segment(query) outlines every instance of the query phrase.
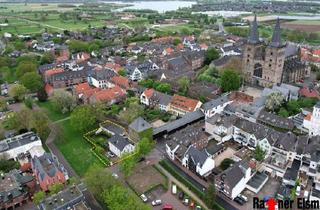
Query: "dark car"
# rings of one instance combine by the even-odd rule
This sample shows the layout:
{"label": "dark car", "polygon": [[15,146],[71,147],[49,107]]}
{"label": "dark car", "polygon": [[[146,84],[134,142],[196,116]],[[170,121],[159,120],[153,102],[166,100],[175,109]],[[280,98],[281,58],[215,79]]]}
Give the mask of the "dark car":
{"label": "dark car", "polygon": [[246,202],[245,201],[238,197],[237,197],[233,200],[240,205],[242,205]]}
{"label": "dark car", "polygon": [[180,192],[178,196],[178,197],[181,201],[184,197],[184,192]]}

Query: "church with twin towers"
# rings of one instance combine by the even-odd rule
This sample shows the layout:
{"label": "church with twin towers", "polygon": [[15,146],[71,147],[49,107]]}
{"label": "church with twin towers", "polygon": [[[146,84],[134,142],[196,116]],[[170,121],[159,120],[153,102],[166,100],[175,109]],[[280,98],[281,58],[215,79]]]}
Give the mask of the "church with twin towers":
{"label": "church with twin towers", "polygon": [[295,44],[285,42],[281,40],[281,34],[280,19],[277,18],[272,37],[270,41],[265,41],[260,39],[259,35],[257,18],[255,14],[253,22],[251,22],[249,35],[244,47],[242,61],[242,70],[246,83],[256,86],[269,87],[273,86],[274,84],[287,83],[295,83],[310,75],[310,69],[299,59],[299,47]]}

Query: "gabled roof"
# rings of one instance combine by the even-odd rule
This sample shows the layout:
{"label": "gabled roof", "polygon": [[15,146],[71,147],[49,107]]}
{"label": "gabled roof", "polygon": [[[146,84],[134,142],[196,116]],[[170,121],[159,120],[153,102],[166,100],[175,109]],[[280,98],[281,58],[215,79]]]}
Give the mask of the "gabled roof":
{"label": "gabled roof", "polygon": [[202,166],[205,162],[209,156],[205,151],[201,151],[196,148],[195,147],[191,145],[188,149],[185,154],[185,156],[188,155],[191,160],[192,160],[195,165],[201,164],[200,165],[201,168]]}
{"label": "gabled roof", "polygon": [[220,174],[221,179],[222,179],[229,184],[227,185],[229,186],[231,190],[238,184],[241,179],[245,177],[245,173],[248,168],[249,168],[248,163],[244,162],[238,162],[236,163]]}
{"label": "gabled roof", "polygon": [[199,102],[198,100],[193,99],[178,95],[174,95],[171,100],[170,105],[178,108],[188,112],[194,112]]}
{"label": "gabled roof", "polygon": [[152,128],[152,126],[146,121],[141,117],[139,117],[135,119],[129,126],[129,128],[135,130],[137,132],[145,131],[146,130],[150,128]]}
{"label": "gabled roof", "polygon": [[217,107],[226,103],[229,101],[229,97],[227,95],[223,95],[225,96],[222,96],[216,99],[210,100],[211,101],[204,103],[206,104],[203,104],[202,108],[206,111]]}
{"label": "gabled roof", "polygon": [[109,137],[108,142],[115,146],[117,148],[121,151],[123,151],[123,150],[127,145],[131,144],[129,140],[126,138],[118,134],[113,135],[110,139]]}

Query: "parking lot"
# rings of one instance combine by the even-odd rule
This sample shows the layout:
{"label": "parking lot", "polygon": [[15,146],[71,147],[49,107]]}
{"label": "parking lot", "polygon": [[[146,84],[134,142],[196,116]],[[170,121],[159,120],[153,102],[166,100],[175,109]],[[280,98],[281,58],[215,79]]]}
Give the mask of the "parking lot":
{"label": "parking lot", "polygon": [[[239,210],[247,210],[252,209],[253,201],[253,197],[258,197],[259,199],[263,199],[264,197],[269,196],[273,197],[275,196],[274,193],[277,192],[278,189],[280,185],[280,181],[275,179],[271,177],[269,177],[269,179],[264,186],[259,192],[258,194],[254,194],[254,193],[248,190],[243,191],[241,194],[245,195],[248,199],[248,202],[247,202],[242,206],[235,204]],[[271,194],[269,193],[272,192]]]}

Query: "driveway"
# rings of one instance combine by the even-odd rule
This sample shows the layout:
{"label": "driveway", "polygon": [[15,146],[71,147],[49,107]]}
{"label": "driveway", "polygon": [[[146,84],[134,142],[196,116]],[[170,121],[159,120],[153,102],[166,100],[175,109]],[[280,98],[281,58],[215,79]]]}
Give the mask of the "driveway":
{"label": "driveway", "polygon": [[235,150],[229,147],[227,149],[220,154],[214,158],[215,163],[216,167],[220,166],[220,165],[223,160],[227,158],[231,158],[236,152]]}

